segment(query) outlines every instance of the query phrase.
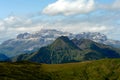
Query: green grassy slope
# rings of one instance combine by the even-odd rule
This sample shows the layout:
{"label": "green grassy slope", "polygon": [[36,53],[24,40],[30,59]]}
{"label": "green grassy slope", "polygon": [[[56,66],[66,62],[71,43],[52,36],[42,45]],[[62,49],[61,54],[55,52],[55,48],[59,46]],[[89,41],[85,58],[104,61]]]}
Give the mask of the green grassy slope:
{"label": "green grassy slope", "polygon": [[77,63],[58,64],[41,64],[25,62],[13,63],[0,63],[0,80],[120,80],[120,59],[103,59],[105,60],[89,61]]}

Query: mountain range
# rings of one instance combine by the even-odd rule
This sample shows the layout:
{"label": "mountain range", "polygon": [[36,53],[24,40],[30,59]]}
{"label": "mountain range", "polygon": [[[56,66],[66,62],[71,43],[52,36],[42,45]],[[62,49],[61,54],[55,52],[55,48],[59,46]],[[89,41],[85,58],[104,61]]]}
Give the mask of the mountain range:
{"label": "mountain range", "polygon": [[93,41],[99,43],[107,45],[109,45],[116,48],[120,48],[120,41],[108,39],[106,35],[96,32],[85,32],[77,34],[76,34],[65,32],[60,31],[52,29],[43,29],[37,32],[31,33],[29,33],[25,32],[27,33],[18,34],[16,38],[7,40],[8,41],[4,41],[0,46],[0,54],[4,54],[9,57],[11,57],[26,53],[32,53],[39,50],[39,48],[46,46],[54,42],[58,37],[63,36],[68,36],[70,40],[76,38],[77,40],[84,39],[88,39]]}
{"label": "mountain range", "polygon": [[70,40],[69,38],[65,36],[60,36],[62,37],[57,38],[53,43],[47,46],[41,48],[37,51],[31,54],[23,54],[13,58],[12,61],[16,62],[17,61],[28,61],[42,63],[53,64],[66,63],[73,62],[77,62],[89,60],[95,60],[107,58],[120,58],[120,50],[106,45],[94,42],[88,39],[78,39],[80,40],[74,39]]}

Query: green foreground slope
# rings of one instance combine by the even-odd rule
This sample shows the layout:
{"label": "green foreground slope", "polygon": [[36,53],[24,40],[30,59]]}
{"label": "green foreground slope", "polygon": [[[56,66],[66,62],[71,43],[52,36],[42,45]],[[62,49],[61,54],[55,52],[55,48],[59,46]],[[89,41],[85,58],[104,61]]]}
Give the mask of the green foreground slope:
{"label": "green foreground slope", "polygon": [[25,62],[9,63],[0,63],[0,80],[120,80],[120,59],[105,59],[103,60],[91,61],[76,63],[60,64],[41,64]]}

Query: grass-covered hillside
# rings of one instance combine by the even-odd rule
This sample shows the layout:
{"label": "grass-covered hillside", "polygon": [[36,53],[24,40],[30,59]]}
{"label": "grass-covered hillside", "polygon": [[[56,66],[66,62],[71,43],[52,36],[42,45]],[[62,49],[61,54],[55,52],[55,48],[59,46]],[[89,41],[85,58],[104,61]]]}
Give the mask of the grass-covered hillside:
{"label": "grass-covered hillside", "polygon": [[120,80],[120,59],[105,59],[103,60],[91,61],[76,63],[57,64],[41,64],[25,62],[10,63],[6,62],[1,62],[0,65],[0,80]]}

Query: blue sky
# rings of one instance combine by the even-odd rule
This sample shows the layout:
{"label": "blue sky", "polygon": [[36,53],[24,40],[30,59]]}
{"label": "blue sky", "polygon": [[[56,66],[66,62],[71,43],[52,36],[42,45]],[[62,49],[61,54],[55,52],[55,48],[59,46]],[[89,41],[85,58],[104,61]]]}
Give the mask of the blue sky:
{"label": "blue sky", "polygon": [[20,33],[27,32],[34,32],[40,30],[41,28],[48,29],[58,29],[64,31],[76,33],[85,32],[100,32],[106,34],[109,38],[113,39],[120,40],[120,16],[120,0],[1,0],[0,3],[0,42],[11,38],[15,38],[16,35]]}
{"label": "blue sky", "polygon": [[109,4],[114,2],[114,0],[99,0],[99,2],[105,4]]}
{"label": "blue sky", "polygon": [[[29,14],[33,14],[39,12],[40,12],[48,5],[55,2],[57,0],[25,0],[27,1],[23,0],[1,0],[0,3],[0,10],[1,10],[0,14],[0,18],[4,18],[10,15],[14,15],[12,14],[19,16],[19,15],[22,16]],[[109,4],[115,1],[113,0],[98,0],[98,3]]]}
{"label": "blue sky", "polygon": [[1,0],[0,3],[0,10],[1,10],[0,14],[0,18],[4,18],[8,16],[13,14],[17,15],[21,15],[19,16],[23,15],[24,16],[25,15],[34,13],[39,12],[45,7],[49,4],[55,1],[56,0]]}

